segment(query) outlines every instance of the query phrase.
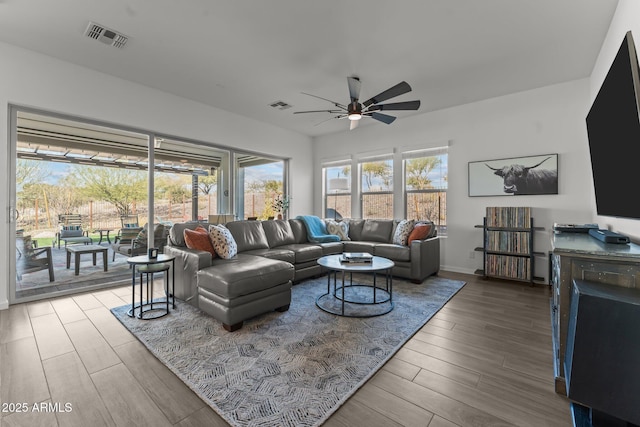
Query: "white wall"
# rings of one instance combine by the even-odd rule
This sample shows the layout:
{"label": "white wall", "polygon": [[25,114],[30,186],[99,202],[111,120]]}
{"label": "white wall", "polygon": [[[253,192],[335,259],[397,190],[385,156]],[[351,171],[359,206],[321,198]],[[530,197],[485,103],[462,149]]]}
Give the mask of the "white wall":
{"label": "white wall", "polygon": [[[475,258],[470,258],[473,248],[482,244],[482,230],[474,228],[474,224],[481,224],[487,206],[532,206],[536,225],[545,227],[546,232],[536,233],[536,250],[545,252],[550,249],[549,234],[554,222],[589,222],[591,218],[591,183],[585,119],[589,95],[589,79],[583,79],[570,82],[401,119],[388,126],[377,123],[351,131],[317,138],[314,144],[316,176],[320,176],[322,160],[350,154],[357,157],[359,153],[394,147],[439,146],[449,140],[449,187],[447,196],[448,236],[442,240],[441,259],[443,269],[471,273],[481,266],[481,253],[474,253]],[[468,197],[468,161],[474,161],[545,154],[559,153],[559,195],[474,197]],[[314,185],[314,212],[321,214],[321,183],[318,179]],[[537,258],[536,275],[548,277],[546,258]],[[395,217],[403,216],[400,211]]]}
{"label": "white wall", "polygon": [[[617,8],[590,78],[590,95],[589,105],[593,102],[608,71],[627,31],[631,31],[636,45],[636,49],[640,49],[640,3],[636,0],[619,0]],[[596,210],[594,195],[591,202],[593,217],[593,222],[598,223],[601,229],[609,229],[627,235],[636,243],[640,241],[640,220],[598,216]]]}
{"label": "white wall", "polygon": [[[14,104],[99,120],[161,133],[290,158],[291,184],[291,215],[310,212],[313,204],[311,193],[313,178],[309,172],[313,167],[311,156],[311,138],[276,127],[104,74],[9,45],[0,43],[0,55],[2,62],[0,69],[0,117],[6,118],[0,122],[0,164],[7,165],[10,160],[8,150],[8,104]],[[0,241],[5,242],[0,248],[0,270],[5,272],[5,279],[0,281],[0,308],[6,308],[8,297],[8,284],[11,279],[8,266],[15,258],[9,251],[9,221],[8,214],[10,202],[8,198],[10,180],[5,167],[5,172],[0,174],[0,184],[5,191],[0,192],[0,198],[5,209],[0,210],[0,220],[5,226],[0,228]]]}

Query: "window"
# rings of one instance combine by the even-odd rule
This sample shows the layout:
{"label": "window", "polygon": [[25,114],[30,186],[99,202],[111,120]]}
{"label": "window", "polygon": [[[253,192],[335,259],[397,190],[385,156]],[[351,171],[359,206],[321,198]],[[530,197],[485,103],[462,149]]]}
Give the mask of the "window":
{"label": "window", "polygon": [[447,220],[446,211],[446,195],[448,183],[448,155],[447,148],[436,148],[438,149],[416,151],[403,153],[404,177],[405,184],[406,218],[420,220],[431,220],[437,225],[439,235],[446,235]]}
{"label": "window", "polygon": [[351,209],[351,167],[350,162],[339,162],[323,167],[324,187],[324,207],[325,217],[338,219],[343,218],[348,218],[352,216]]}
{"label": "window", "polygon": [[391,157],[370,159],[359,163],[361,183],[361,206],[362,218],[393,219],[393,162]]}
{"label": "window", "polygon": [[[288,208],[288,198],[285,189],[285,161],[247,155],[237,154],[237,194],[236,201],[238,219],[258,219],[262,220],[273,219],[279,215],[286,217]],[[278,202],[286,199],[287,203]]]}

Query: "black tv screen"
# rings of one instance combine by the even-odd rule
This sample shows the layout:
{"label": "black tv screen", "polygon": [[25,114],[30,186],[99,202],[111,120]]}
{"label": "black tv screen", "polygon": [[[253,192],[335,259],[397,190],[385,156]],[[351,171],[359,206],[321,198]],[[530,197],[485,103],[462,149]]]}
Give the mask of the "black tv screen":
{"label": "black tv screen", "polygon": [[640,184],[640,117],[638,92],[640,88],[639,70],[635,47],[630,30],[626,35],[586,118],[597,211],[598,215],[640,219],[640,194],[636,189],[636,185]]}

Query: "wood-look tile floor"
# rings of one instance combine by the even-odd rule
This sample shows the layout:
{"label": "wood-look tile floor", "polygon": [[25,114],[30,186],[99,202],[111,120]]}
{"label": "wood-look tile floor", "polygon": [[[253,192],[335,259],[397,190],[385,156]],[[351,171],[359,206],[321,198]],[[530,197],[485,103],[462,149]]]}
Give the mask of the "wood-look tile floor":
{"label": "wood-look tile floor", "polygon": [[[568,400],[554,393],[548,287],[514,282],[485,280],[474,276],[441,272],[442,277],[465,280],[469,283],[455,296],[370,380],[326,422],[326,426],[526,426],[571,426]],[[13,306],[0,313],[0,426],[21,426],[227,426],[223,420],[153,356],[109,313],[109,308],[130,303],[131,288],[127,286],[101,291]]]}

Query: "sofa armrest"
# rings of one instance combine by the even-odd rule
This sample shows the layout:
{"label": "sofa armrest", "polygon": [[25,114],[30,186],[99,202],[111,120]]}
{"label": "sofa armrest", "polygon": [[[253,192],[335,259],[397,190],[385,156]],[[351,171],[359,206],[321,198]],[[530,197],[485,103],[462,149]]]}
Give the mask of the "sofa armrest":
{"label": "sofa armrest", "polygon": [[438,273],[440,265],[440,241],[438,236],[423,240],[415,240],[411,242],[411,277],[413,281],[422,282],[428,276]]}
{"label": "sofa armrest", "polygon": [[212,258],[209,252],[177,246],[165,245],[163,249],[164,254],[175,257],[175,296],[197,307],[198,302],[197,293],[197,275],[198,271],[212,265]]}

